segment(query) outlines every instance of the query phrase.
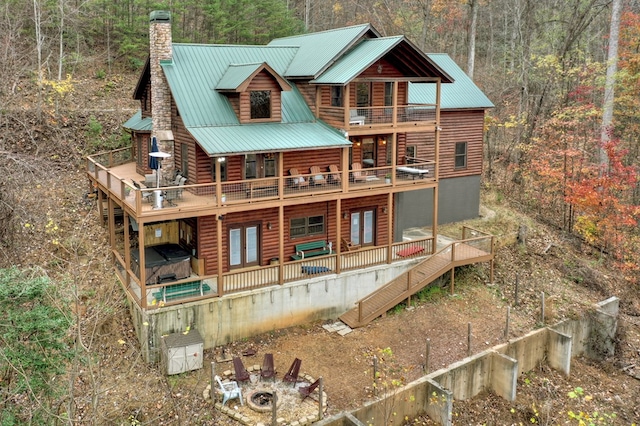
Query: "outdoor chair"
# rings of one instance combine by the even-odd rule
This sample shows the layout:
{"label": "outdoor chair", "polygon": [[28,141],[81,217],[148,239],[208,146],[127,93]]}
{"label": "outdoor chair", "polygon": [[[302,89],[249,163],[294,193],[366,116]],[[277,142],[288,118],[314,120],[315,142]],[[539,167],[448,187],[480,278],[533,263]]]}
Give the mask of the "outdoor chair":
{"label": "outdoor chair", "polygon": [[296,382],[297,384],[299,372],[302,360],[295,358],[292,364],[287,372],[284,376],[283,378],[283,382],[288,382],[293,383],[294,387]]}
{"label": "outdoor chair", "polygon": [[145,174],[145,179],[144,184],[145,186],[150,188],[152,187],[156,187],[156,185],[157,179],[155,174]]}
{"label": "outdoor chair", "polygon": [[315,185],[322,185],[326,184],[326,179],[324,175],[322,173],[319,166],[311,166],[310,169],[310,181]]}
{"label": "outdoor chair", "polygon": [[305,179],[305,177],[300,174],[297,169],[298,168],[293,168],[289,170],[290,175],[292,176],[291,183],[294,188],[299,188],[306,187],[309,185],[309,181]]}
{"label": "outdoor chair", "polygon": [[354,251],[359,249],[362,246],[354,244],[350,241],[349,241],[342,237],[341,242],[341,250],[344,252]]}
{"label": "outdoor chair", "polygon": [[361,169],[363,168],[362,167],[360,163],[353,163],[351,168],[352,168],[351,176],[352,176],[353,181],[358,182],[362,182],[367,180],[367,173]]}
{"label": "outdoor chair", "polygon": [[341,181],[341,174],[339,169],[337,165],[330,165],[328,170],[332,173],[329,176],[331,183],[340,183]]}
{"label": "outdoor chair", "polygon": [[238,398],[243,406],[244,405],[241,390],[236,381],[229,381],[223,383],[220,377],[216,375],[215,379],[218,383],[221,392],[223,396],[223,400],[222,405],[224,406],[227,401],[233,399]]}
{"label": "outdoor chair", "polygon": [[244,382],[249,380],[250,379],[250,375],[239,357],[235,357],[234,356],[233,361],[235,376],[236,381],[240,382]]}
{"label": "outdoor chair", "polygon": [[273,354],[271,353],[266,353],[264,356],[261,372],[261,378],[264,379],[270,379],[270,378],[275,380],[275,374]]}
{"label": "outdoor chair", "polygon": [[137,182],[133,180],[132,181],[133,185],[136,189],[141,191],[141,193],[142,199],[148,202],[151,202],[151,196],[153,195],[153,191],[144,191],[141,185]]}
{"label": "outdoor chair", "polygon": [[316,388],[320,385],[322,378],[318,378],[318,379],[308,386],[303,386],[298,389],[300,394],[303,396],[302,402],[303,401],[313,393]]}

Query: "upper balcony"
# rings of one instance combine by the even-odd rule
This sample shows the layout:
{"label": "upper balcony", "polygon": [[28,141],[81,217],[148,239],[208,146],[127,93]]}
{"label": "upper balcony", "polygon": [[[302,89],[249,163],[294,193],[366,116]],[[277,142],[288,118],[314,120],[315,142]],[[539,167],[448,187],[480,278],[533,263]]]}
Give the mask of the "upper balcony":
{"label": "upper balcony", "polygon": [[291,175],[288,171],[279,176],[264,178],[201,184],[192,184],[188,182],[180,187],[168,182],[159,188],[144,185],[145,177],[136,172],[132,147],[94,155],[87,158],[87,172],[93,184],[106,192],[120,204],[127,207],[138,218],[164,217],[171,214],[196,216],[213,214],[212,208],[234,211],[265,207],[269,204],[292,204],[309,202],[309,196],[320,202],[357,195],[398,192],[436,185],[435,162],[409,158],[408,164],[380,167],[371,167],[351,170],[345,167],[321,167],[317,170],[299,170],[299,174]]}
{"label": "upper balcony", "polygon": [[328,106],[319,106],[320,117],[329,124],[335,127],[351,131],[365,128],[368,129],[378,129],[383,130],[391,128],[413,128],[418,127],[423,128],[437,125],[437,104],[410,104],[412,105],[382,106],[349,108]]}

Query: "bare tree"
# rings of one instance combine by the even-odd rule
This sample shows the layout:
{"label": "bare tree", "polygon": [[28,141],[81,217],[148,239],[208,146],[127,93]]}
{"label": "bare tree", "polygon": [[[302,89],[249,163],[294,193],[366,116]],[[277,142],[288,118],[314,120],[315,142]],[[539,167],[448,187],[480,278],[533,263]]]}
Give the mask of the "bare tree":
{"label": "bare tree", "polygon": [[472,79],[474,74],[475,56],[475,44],[476,40],[477,20],[479,1],[477,0],[470,0],[470,20],[468,34],[467,68],[467,75]]}
{"label": "bare tree", "polygon": [[615,76],[617,70],[619,30],[620,28],[621,0],[613,0],[609,34],[609,40],[606,77],[603,107],[603,114],[601,132],[601,146],[599,152],[599,161],[602,166],[608,165],[608,158],[604,146],[605,143],[610,141],[611,137],[613,116]]}

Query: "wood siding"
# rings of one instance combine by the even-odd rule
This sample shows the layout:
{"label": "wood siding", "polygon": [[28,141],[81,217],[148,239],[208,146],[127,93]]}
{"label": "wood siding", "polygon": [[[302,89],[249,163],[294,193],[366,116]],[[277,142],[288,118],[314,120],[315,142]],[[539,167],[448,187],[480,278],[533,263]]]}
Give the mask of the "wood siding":
{"label": "wood siding", "polygon": [[283,156],[283,171],[285,176],[288,176],[290,168],[297,168],[299,173],[304,174],[310,173],[309,168],[314,165],[320,167],[321,171],[328,171],[328,166],[332,164],[338,165],[340,168],[341,154],[341,149],[337,148],[332,149],[285,152]]}
{"label": "wood siding", "polygon": [[[444,178],[468,176],[481,174],[483,162],[483,140],[484,110],[469,110],[467,111],[442,111],[441,116],[441,124],[442,130],[440,138],[439,177]],[[417,157],[428,160],[433,159],[435,135],[431,133],[408,133],[406,145],[417,145]],[[467,142],[467,167],[462,169],[455,169],[455,146],[456,142]]]}
{"label": "wood siding", "polygon": [[281,122],[281,89],[276,79],[266,71],[263,70],[254,77],[248,86],[247,91],[240,94],[240,113],[239,118],[241,123],[246,123],[258,121],[258,120],[251,120],[251,114],[250,91],[271,91],[271,118],[259,120],[260,121],[268,121]]}

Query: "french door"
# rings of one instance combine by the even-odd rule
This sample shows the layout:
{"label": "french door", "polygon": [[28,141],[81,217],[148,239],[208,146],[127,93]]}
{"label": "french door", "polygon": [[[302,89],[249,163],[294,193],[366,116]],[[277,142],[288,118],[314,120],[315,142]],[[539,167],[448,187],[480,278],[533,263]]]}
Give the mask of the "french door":
{"label": "french door", "polygon": [[234,225],[229,228],[229,237],[228,244],[229,262],[230,268],[238,268],[259,265],[260,253],[260,228],[258,224],[249,224],[245,225]]}
{"label": "french door", "polygon": [[367,245],[373,245],[375,241],[375,208],[368,208],[351,212],[350,235],[351,242],[356,245],[366,246]]}

